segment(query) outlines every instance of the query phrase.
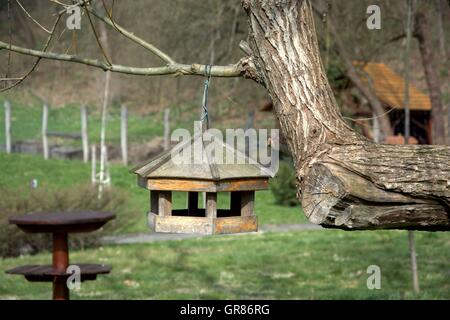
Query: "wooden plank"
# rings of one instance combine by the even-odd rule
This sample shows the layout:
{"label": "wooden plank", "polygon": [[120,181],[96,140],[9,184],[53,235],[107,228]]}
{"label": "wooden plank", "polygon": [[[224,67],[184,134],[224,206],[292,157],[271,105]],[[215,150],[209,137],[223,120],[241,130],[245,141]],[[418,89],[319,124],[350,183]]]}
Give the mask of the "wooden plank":
{"label": "wooden plank", "polygon": [[152,178],[147,180],[147,188],[151,190],[161,190],[184,191],[211,192],[241,191],[264,190],[268,188],[268,178],[248,179],[231,180],[221,181],[203,180],[173,179],[165,179]]}
{"label": "wooden plank", "polygon": [[213,219],[209,219],[204,217],[178,216],[158,216],[150,213],[150,219],[154,219],[155,223],[154,228],[154,232],[173,233],[203,234],[212,234],[213,230]]}
{"label": "wooden plank", "polygon": [[234,216],[232,217],[215,218],[214,223],[214,234],[225,234],[236,233],[249,232],[253,232],[257,231],[257,216],[244,216],[246,217],[238,216]]}
{"label": "wooden plank", "polygon": [[158,192],[158,214],[161,216],[171,216],[172,212],[172,192],[170,191],[162,191]]}
{"label": "wooden plank", "polygon": [[128,114],[126,106],[122,105],[121,108],[121,147],[122,161],[124,165],[128,165],[128,149],[127,144],[128,138],[127,140],[128,128]]}
{"label": "wooden plank", "polygon": [[166,216],[156,215],[150,211],[149,216],[149,225],[153,231],[165,233],[177,233],[200,234],[224,234],[248,232],[253,232],[257,231],[257,216],[249,216],[243,217],[239,216],[235,217],[230,217],[216,218],[212,219],[207,217],[179,216]]}
{"label": "wooden plank", "polygon": [[151,212],[156,213],[154,214],[159,214],[159,198],[158,191],[152,190],[150,193],[150,204]]}
{"label": "wooden plank", "polygon": [[268,178],[253,178],[251,179],[244,179],[224,181],[221,181],[216,190],[222,192],[227,191],[236,191],[259,190],[264,190],[268,189]]}
{"label": "wooden plank", "polygon": [[217,193],[213,193],[207,192],[206,195],[206,216],[209,218],[216,218],[217,216]]}
{"label": "wooden plank", "polygon": [[188,192],[188,214],[190,215],[195,214],[195,213],[198,209],[198,192]]}
{"label": "wooden plank", "polygon": [[216,187],[214,181],[198,180],[174,179],[148,179],[147,184],[147,188],[151,190],[162,190],[185,191],[205,191],[214,192]]}
{"label": "wooden plank", "polygon": [[230,193],[230,209],[233,216],[240,216],[241,214],[241,200],[242,196],[240,191],[234,191]]}
{"label": "wooden plank", "polygon": [[4,104],[4,109],[5,115],[4,113],[5,119],[5,145],[6,153],[10,154],[11,152],[11,106],[9,101],[5,101]]}
{"label": "wooden plank", "polygon": [[249,216],[254,215],[254,200],[255,192],[253,191],[245,191],[241,192],[241,198],[240,215],[243,216]]}

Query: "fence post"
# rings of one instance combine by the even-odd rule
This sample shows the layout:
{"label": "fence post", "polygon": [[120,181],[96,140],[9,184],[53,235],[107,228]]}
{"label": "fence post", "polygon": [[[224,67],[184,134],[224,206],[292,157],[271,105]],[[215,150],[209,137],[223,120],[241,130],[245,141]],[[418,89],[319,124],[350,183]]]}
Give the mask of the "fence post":
{"label": "fence post", "polygon": [[47,136],[48,115],[48,108],[47,104],[44,104],[43,106],[42,121],[42,137],[43,151],[44,159],[48,159],[49,157],[48,143]]}
{"label": "fence post", "polygon": [[88,124],[88,120],[86,106],[82,105],[80,111],[81,109],[81,136],[82,140],[83,158],[83,163],[87,163],[89,159],[89,151],[88,134],[88,130],[87,126]]}
{"label": "fence post", "polygon": [[95,185],[96,183],[96,146],[93,144],[91,147],[91,181],[92,185]]}
{"label": "fence post", "polygon": [[253,128],[254,124],[254,122],[255,110],[252,110],[248,112],[246,125],[246,129],[248,129]]}
{"label": "fence post", "polygon": [[[248,112],[246,126],[246,130],[253,128],[254,124],[254,122],[255,110],[252,110]],[[246,157],[247,156],[250,157],[251,152],[255,151],[254,150],[250,150],[250,138],[246,136],[244,140],[245,146],[244,148]]]}
{"label": "fence post", "polygon": [[164,110],[164,150],[168,150],[170,146],[170,109],[168,108]]}
{"label": "fence post", "polygon": [[5,145],[6,153],[11,153],[11,106],[9,102],[10,101],[5,101],[4,104],[5,124],[5,135],[6,143]]}
{"label": "fence post", "polygon": [[374,111],[372,115],[373,117],[373,139],[375,143],[380,143],[381,141],[381,134],[379,118]]}
{"label": "fence post", "polygon": [[128,155],[127,138],[128,126],[127,128],[128,119],[128,115],[126,106],[122,105],[121,108],[121,146],[122,160],[124,165],[128,165]]}

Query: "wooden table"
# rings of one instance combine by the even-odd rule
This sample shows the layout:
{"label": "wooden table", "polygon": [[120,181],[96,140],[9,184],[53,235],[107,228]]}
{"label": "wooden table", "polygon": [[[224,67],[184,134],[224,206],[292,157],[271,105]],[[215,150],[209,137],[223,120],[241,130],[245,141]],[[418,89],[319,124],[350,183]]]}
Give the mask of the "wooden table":
{"label": "wooden table", "polygon": [[[90,232],[98,229],[110,220],[115,218],[114,214],[103,212],[41,212],[18,216],[9,218],[9,222],[16,225],[25,232],[30,233],[52,233],[53,237],[53,261],[52,265],[26,265],[17,267],[5,272],[11,274],[23,275],[28,281],[35,282],[53,282],[53,299],[58,300],[69,300],[69,290],[66,283],[67,279],[71,274],[66,272],[69,264],[68,233]],[[80,268],[80,281],[95,280],[98,274],[105,274],[110,272],[111,267],[99,264],[71,264],[76,265]]]}

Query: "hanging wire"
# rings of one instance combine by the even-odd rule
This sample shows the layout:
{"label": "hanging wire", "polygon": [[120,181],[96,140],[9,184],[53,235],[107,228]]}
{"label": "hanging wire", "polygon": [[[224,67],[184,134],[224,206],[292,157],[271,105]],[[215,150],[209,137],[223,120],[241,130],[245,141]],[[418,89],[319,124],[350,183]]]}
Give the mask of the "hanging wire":
{"label": "hanging wire", "polygon": [[343,115],[343,118],[351,121],[367,121],[377,119],[382,117],[388,114],[394,110],[396,109],[396,107],[392,107],[387,111],[377,116],[365,118],[358,118],[344,117]]}
{"label": "hanging wire", "polygon": [[209,123],[208,106],[207,107],[208,99],[208,94],[209,86],[211,79],[211,70],[212,66],[208,64],[208,65],[205,66],[205,76],[206,78],[204,82],[204,90],[202,104],[202,112],[200,120],[202,121],[202,122],[206,120],[206,129],[210,128],[209,127]]}

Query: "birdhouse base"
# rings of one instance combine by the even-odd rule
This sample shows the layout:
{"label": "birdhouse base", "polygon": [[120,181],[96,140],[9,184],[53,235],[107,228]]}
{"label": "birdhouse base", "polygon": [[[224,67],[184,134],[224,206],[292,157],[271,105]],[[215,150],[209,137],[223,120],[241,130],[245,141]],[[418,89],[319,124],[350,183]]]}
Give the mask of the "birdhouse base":
{"label": "birdhouse base", "polygon": [[158,215],[152,212],[148,212],[148,221],[150,229],[155,232],[168,233],[176,233],[199,234],[209,235],[216,234],[228,234],[248,232],[257,232],[257,218],[255,215],[245,216],[239,216],[219,217],[213,218],[209,217],[187,216],[177,216],[173,215],[169,216],[164,216]]}

